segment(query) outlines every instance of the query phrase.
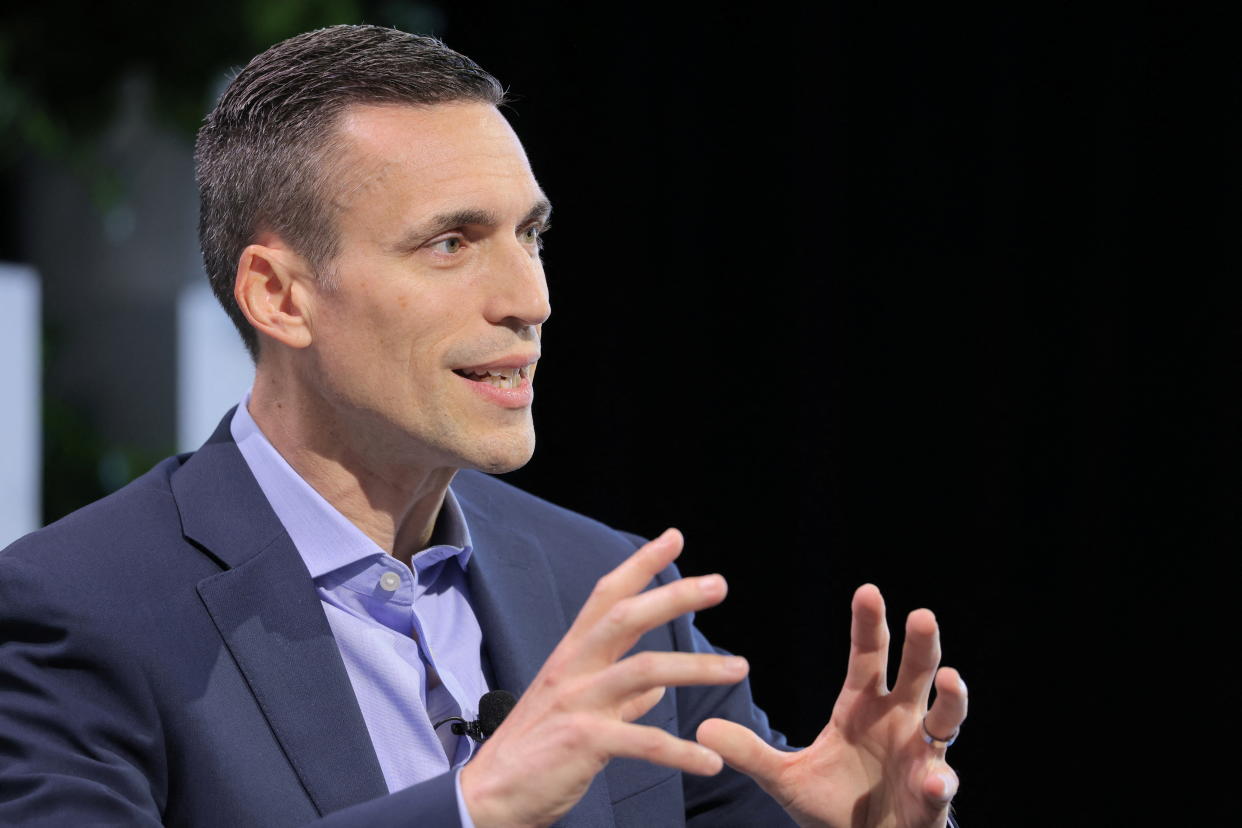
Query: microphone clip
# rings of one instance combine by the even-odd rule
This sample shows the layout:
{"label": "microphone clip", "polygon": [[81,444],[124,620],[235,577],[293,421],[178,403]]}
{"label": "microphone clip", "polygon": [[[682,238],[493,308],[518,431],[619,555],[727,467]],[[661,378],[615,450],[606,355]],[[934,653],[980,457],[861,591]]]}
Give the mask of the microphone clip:
{"label": "microphone clip", "polygon": [[479,721],[467,721],[463,718],[454,716],[435,723],[433,727],[437,730],[445,724],[449,724],[451,732],[458,736],[466,736],[478,744],[482,744],[491,734],[485,733]]}
{"label": "microphone clip", "polygon": [[434,728],[438,729],[445,724],[451,723],[451,732],[455,735],[465,735],[480,745],[495,732],[509,712],[516,704],[516,699],[512,694],[502,690],[488,692],[480,699],[479,718],[474,721],[467,721],[461,717],[455,716],[449,717],[434,724]]}

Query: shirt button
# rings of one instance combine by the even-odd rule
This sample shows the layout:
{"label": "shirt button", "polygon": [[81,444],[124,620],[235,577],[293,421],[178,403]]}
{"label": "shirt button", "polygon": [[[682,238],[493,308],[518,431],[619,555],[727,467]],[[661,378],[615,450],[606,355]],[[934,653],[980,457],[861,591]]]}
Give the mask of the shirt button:
{"label": "shirt button", "polygon": [[383,574],[379,581],[381,588],[387,591],[392,592],[398,589],[401,584],[401,578],[397,573],[389,571]]}

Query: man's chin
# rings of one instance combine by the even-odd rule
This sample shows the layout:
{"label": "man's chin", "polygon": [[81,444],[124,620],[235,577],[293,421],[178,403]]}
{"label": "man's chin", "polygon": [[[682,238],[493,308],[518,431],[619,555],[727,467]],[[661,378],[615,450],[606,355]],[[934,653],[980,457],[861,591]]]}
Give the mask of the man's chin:
{"label": "man's chin", "polygon": [[507,440],[490,447],[490,451],[485,450],[470,458],[469,468],[491,474],[502,474],[514,471],[526,465],[532,458],[535,446],[533,431],[528,437]]}
{"label": "man's chin", "polygon": [[476,470],[494,475],[503,474],[517,470],[526,465],[530,458],[519,462],[508,462],[482,463],[475,466]]}

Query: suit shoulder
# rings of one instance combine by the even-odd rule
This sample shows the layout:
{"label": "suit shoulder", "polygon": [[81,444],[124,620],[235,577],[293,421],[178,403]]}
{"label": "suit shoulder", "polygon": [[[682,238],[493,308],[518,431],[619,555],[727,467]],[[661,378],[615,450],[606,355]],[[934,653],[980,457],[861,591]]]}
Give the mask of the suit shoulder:
{"label": "suit shoulder", "polygon": [[180,538],[178,513],[169,485],[170,477],[184,461],[187,454],[166,459],[121,489],[15,541],[0,552],[0,559],[13,564],[24,562],[44,567],[61,565],[94,571],[115,564],[114,555],[130,556],[134,550],[147,549],[173,532]]}
{"label": "suit shoulder", "polygon": [[468,504],[476,513],[491,519],[503,519],[513,530],[544,539],[554,537],[559,540],[552,548],[570,548],[577,544],[584,544],[618,564],[646,540],[640,536],[614,528],[600,521],[553,503],[485,473],[463,469],[455,478],[451,487],[465,508]]}

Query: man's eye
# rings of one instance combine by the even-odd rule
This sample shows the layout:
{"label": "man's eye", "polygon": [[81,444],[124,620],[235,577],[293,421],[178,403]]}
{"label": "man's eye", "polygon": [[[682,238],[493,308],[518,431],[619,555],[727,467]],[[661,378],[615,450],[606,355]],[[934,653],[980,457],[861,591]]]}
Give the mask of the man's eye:
{"label": "man's eye", "polygon": [[521,235],[524,243],[537,246],[541,248],[543,245],[543,236],[547,229],[547,226],[532,225],[524,230]]}
{"label": "man's eye", "polygon": [[449,237],[433,243],[429,246],[438,252],[451,255],[459,252],[462,246],[462,240],[457,237]]}

